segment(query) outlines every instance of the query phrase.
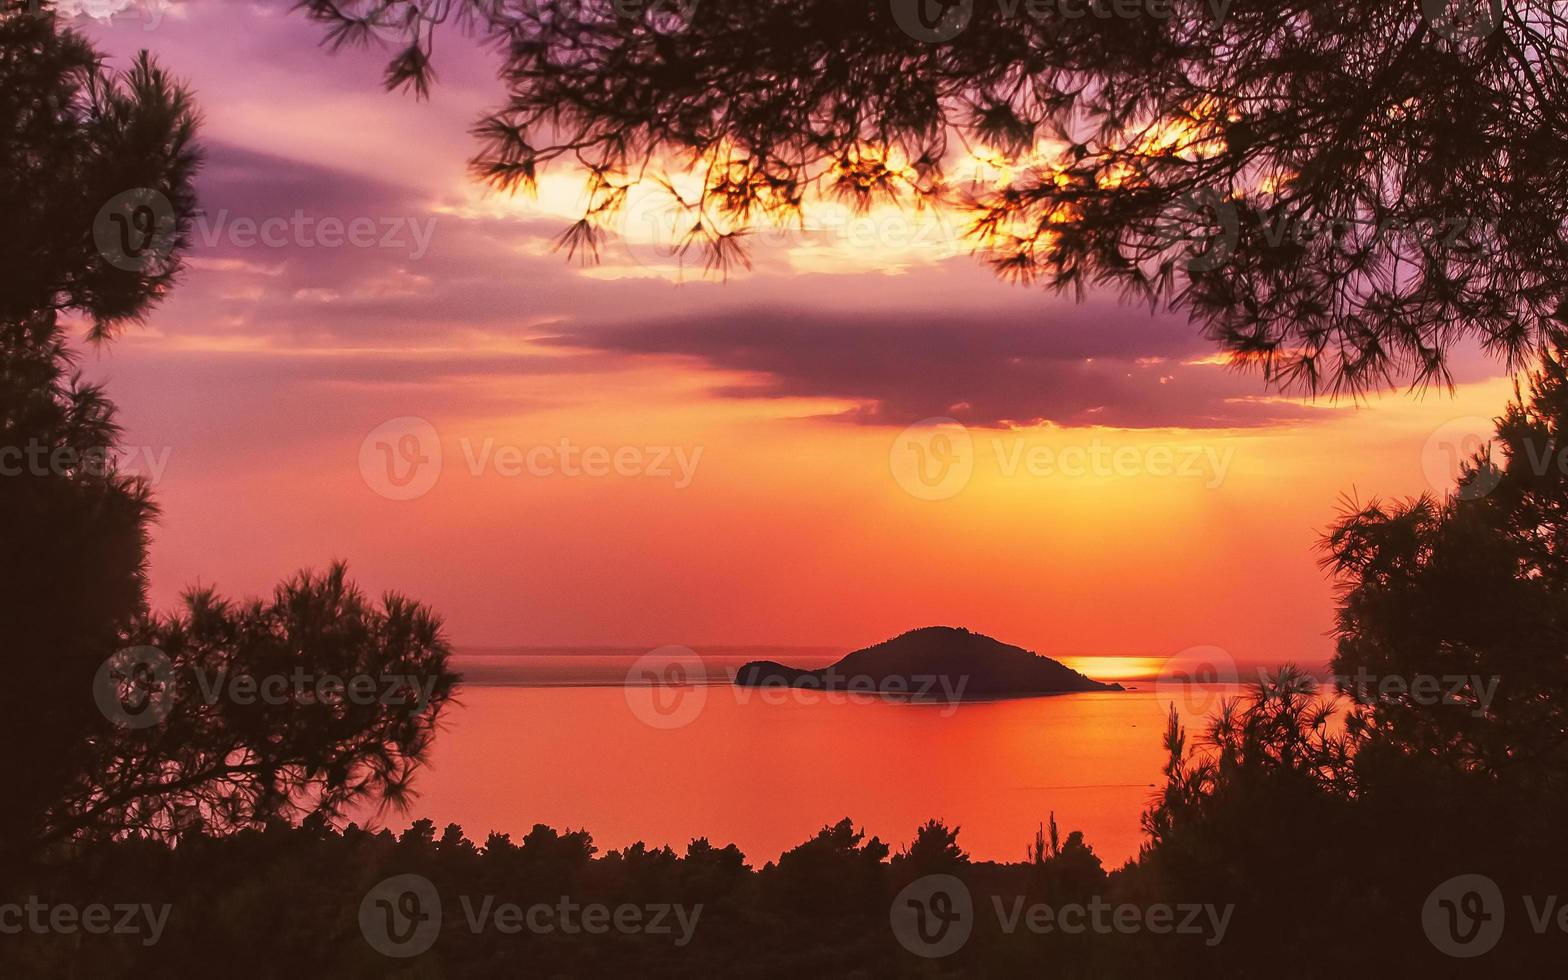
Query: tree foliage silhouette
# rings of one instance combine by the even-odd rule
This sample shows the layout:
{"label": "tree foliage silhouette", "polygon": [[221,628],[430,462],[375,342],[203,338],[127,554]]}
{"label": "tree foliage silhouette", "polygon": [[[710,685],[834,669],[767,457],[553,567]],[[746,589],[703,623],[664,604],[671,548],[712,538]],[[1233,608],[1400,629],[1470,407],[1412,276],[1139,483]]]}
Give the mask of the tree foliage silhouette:
{"label": "tree foliage silhouette", "polygon": [[163,266],[144,275],[112,266],[96,248],[93,231],[97,210],[115,195],[141,185],[164,193],[186,223],[194,206],[195,120],[187,94],[145,55],[126,74],[112,74],[83,37],[57,28],[51,12],[11,0],[0,10],[0,126],[8,135],[0,149],[0,205],[7,217],[0,253],[7,274],[0,278],[0,447],[5,447],[0,502],[7,556],[0,564],[0,635],[18,696],[0,716],[0,736],[19,763],[7,783],[10,802],[0,819],[0,851],[24,850],[38,839],[42,816],[90,766],[88,735],[107,724],[90,697],[94,671],[144,604],[146,529],[155,512],[144,482],[117,470],[110,452],[119,434],[114,407],[99,386],[84,384],[76,374],[61,317],[85,316],[98,336],[139,317],[160,299],[178,271],[179,242]]}
{"label": "tree foliage silhouette", "polygon": [[[201,158],[194,138],[199,121],[189,94],[143,51],[126,72],[110,72],[85,37],[57,27],[53,7],[23,0],[4,0],[0,15],[0,126],[9,136],[0,151],[0,205],[6,217],[5,235],[0,235],[0,322],[9,331],[30,331],[37,346],[47,347],[59,315],[67,312],[90,319],[95,338],[105,338],[119,325],[142,318],[167,292],[178,275],[196,205],[193,180]],[[169,202],[174,222],[161,246],[165,260],[135,271],[117,267],[101,251],[94,235],[101,209],[118,195],[138,189],[153,191]]]}
{"label": "tree foliage silhouette", "polygon": [[1338,575],[1343,589],[1337,620],[1336,673],[1347,678],[1473,678],[1461,690],[1444,683],[1436,696],[1416,697],[1404,689],[1373,699],[1369,721],[1390,740],[1433,761],[1483,773],[1494,779],[1568,785],[1568,660],[1568,465],[1568,356],[1560,349],[1547,355],[1497,423],[1497,442],[1467,460],[1456,490],[1441,501],[1425,495],[1413,500],[1353,507],[1325,538],[1325,564]]}
{"label": "tree foliage silhouette", "polygon": [[907,847],[892,857],[895,865],[905,864],[917,874],[947,873],[960,866],[969,862],[969,857],[957,843],[961,827],[955,826],[950,829],[941,821],[932,819],[917,828],[915,837]]}
{"label": "tree foliage silhouette", "polygon": [[91,768],[49,819],[52,840],[84,834],[111,835],[127,830],[170,837],[198,830],[221,834],[280,820],[343,818],[351,807],[378,803],[402,807],[455,683],[439,621],[427,608],[392,593],[373,605],[348,581],[346,565],[338,564],[322,575],[302,574],[279,586],[270,602],[230,603],[209,590],[190,591],[179,614],[143,617],[132,627],[128,642],[160,650],[168,659],[161,673],[126,676],[115,693],[124,703],[147,702],[157,710],[157,725],[133,727],[95,742]]}
{"label": "tree foliage silhouette", "polygon": [[[594,253],[640,179],[662,184],[675,211],[675,250],[701,249],[709,269],[744,260],[743,234],[758,221],[799,221],[813,191],[862,205],[901,199],[968,210],[974,244],[1001,275],[1081,294],[1089,285],[1107,285],[1146,302],[1186,310],[1222,348],[1284,387],[1340,393],[1391,383],[1447,382],[1449,351],[1474,340],[1516,368],[1564,332],[1568,245],[1564,240],[1568,11],[1548,0],[1500,4],[1501,20],[1455,18],[1427,0],[1390,3],[1173,0],[1169,17],[1030,16],[1031,5],[949,3],[938,33],[914,17],[923,0],[628,4],[609,0],[302,0],[333,45],[396,37],[385,83],[425,93],[434,75],[437,26],[460,21],[500,51],[505,104],[478,123],[474,175],[503,191],[533,187],[543,166],[566,161],[586,172],[588,207],[562,244]],[[975,156],[995,162],[1007,176],[977,181],[965,178]],[[671,178],[694,170],[692,187]]]}
{"label": "tree foliage silhouette", "polygon": [[[269,603],[231,604],[207,592],[192,593],[182,614],[156,618],[146,607],[147,530],[156,513],[146,482],[118,467],[116,410],[102,389],[78,377],[66,327],[85,320],[96,342],[146,315],[177,278],[196,201],[197,118],[188,93],[144,53],[124,73],[113,73],[84,38],[59,27],[51,7],[6,0],[0,18],[0,196],[7,222],[0,241],[0,523],[7,554],[0,564],[0,646],[14,694],[0,716],[8,804],[0,810],[0,866],[10,867],[91,838],[200,829],[219,833],[286,817],[330,817],[362,799],[401,802],[454,682],[438,620],[424,607],[393,595],[373,607],[348,583],[342,568],[288,582]],[[314,677],[403,674],[425,684],[426,696],[416,701],[256,704],[197,697],[196,671],[256,676],[292,673],[298,667]],[[169,716],[160,725],[130,730],[94,698],[110,655],[132,643],[157,645],[170,660]],[[163,207],[153,261],[129,262],[103,244],[103,213],[129,192]],[[163,684],[156,676],[134,675],[125,685]]]}

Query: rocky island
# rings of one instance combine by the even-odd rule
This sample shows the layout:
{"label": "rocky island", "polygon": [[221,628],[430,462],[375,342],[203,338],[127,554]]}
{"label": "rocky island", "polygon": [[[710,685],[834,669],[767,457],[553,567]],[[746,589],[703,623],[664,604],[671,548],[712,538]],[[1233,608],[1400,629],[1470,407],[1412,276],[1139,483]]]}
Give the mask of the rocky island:
{"label": "rocky island", "polygon": [[813,670],[792,667],[769,660],[745,663],[735,674],[735,685],[754,687],[782,687],[911,694],[958,692],[963,696],[995,697],[1057,693],[1124,690],[1119,684],[1095,681],[1047,657],[963,628],[936,626],[913,630],[878,644],[850,653],[829,667]]}

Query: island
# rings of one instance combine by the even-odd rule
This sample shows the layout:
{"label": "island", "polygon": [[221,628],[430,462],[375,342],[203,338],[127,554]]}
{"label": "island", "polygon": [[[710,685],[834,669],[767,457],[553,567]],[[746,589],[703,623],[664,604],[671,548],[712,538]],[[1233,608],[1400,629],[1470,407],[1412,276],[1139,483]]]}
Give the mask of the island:
{"label": "island", "polygon": [[856,692],[963,697],[994,697],[1125,690],[1118,684],[1095,681],[1052,659],[963,628],[936,626],[917,629],[849,654],[830,666],[814,670],[792,667],[772,661],[750,661],[738,669],[733,683],[747,687],[783,687]]}

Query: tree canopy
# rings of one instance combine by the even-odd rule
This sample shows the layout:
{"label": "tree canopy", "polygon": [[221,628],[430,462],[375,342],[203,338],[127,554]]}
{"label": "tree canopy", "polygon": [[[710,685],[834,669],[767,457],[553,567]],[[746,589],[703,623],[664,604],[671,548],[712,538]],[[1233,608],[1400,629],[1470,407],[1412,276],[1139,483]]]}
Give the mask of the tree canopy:
{"label": "tree canopy", "polygon": [[[199,119],[189,93],[144,52],[124,71],[112,71],[82,35],[58,28],[53,10],[25,0],[5,0],[0,8],[0,129],[9,135],[0,150],[0,206],[6,216],[5,234],[0,235],[0,324],[47,333],[62,312],[90,319],[97,337],[144,316],[167,292],[178,275],[196,205],[194,178],[201,161],[195,137]],[[108,247],[123,232],[132,248],[151,246],[142,257]]]}
{"label": "tree canopy", "polygon": [[[1094,5],[924,0],[757,0],[748,3],[515,0],[303,0],[333,44],[395,39],[386,84],[425,92],[434,77],[439,24],[459,22],[499,49],[505,100],[478,123],[474,175],[503,191],[532,187],[545,165],[574,164],[587,175],[588,208],[562,238],[569,250],[596,250],[638,180],[662,182],[678,212],[675,248],[702,250],[711,269],[744,259],[743,234],[759,221],[797,221],[816,192],[866,205],[887,198],[965,210],[974,247],[1002,276],[1077,293],[1095,285],[1187,312],[1226,352],[1285,388],[1344,393],[1392,383],[1447,383],[1454,346],[1475,342],[1516,368],[1564,334],[1568,244],[1564,239],[1568,10],[1548,0],[1472,5],[1415,0],[1378,4],[1292,0],[1166,0]],[[964,179],[975,157],[997,165],[999,179]],[[670,178],[695,171],[695,190]]]}
{"label": "tree canopy", "polygon": [[1462,690],[1423,697],[1409,690],[1367,698],[1377,730],[1413,751],[1453,766],[1481,771],[1491,778],[1568,786],[1568,720],[1563,699],[1568,690],[1568,661],[1562,650],[1568,631],[1568,387],[1568,354],[1560,350],[1548,354],[1498,422],[1497,441],[1469,460],[1456,491],[1440,501],[1430,496],[1351,507],[1325,539],[1325,562],[1341,582],[1334,669],[1354,695],[1357,677],[1464,677],[1470,681]]}
{"label": "tree canopy", "polygon": [[[0,716],[8,804],[0,810],[0,868],[37,860],[92,839],[202,831],[216,834],[301,816],[334,819],[354,804],[402,803],[455,681],[439,620],[428,608],[394,594],[372,604],[348,581],[342,565],[284,583],[270,602],[231,603],[208,591],[191,593],[182,613],[159,616],[145,597],[148,533],[157,511],[147,482],[118,468],[116,409],[101,386],[81,381],[67,327],[84,319],[97,342],[149,313],[178,277],[196,202],[197,117],[189,92],[143,52],[124,73],[112,71],[84,37],[60,28],[51,7],[5,0],[0,19],[0,207],[8,217],[0,246],[0,516],[0,658],[13,692]],[[222,684],[227,679],[293,678],[298,669],[310,679],[259,701]],[[316,696],[324,678],[372,678],[379,687],[356,697]],[[159,709],[151,724],[125,725],[124,704]],[[419,688],[418,698],[383,688],[394,677]]]}

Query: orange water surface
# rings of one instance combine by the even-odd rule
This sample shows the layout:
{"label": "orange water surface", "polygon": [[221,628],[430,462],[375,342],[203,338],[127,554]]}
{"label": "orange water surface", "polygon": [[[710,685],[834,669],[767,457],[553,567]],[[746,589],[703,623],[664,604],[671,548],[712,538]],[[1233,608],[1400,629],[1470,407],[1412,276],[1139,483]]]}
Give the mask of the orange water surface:
{"label": "orange water surface", "polygon": [[[1020,860],[1039,826],[1053,810],[1063,833],[1080,829],[1110,868],[1137,854],[1140,813],[1155,791],[1164,757],[1160,742],[1171,697],[1147,683],[1128,691],[950,703],[910,703],[904,699],[738,689],[721,682],[688,690],[686,710],[672,720],[648,712],[648,691],[604,682],[583,686],[513,683],[480,670],[486,682],[466,686],[445,716],[411,814],[383,821],[395,829],[417,816],[457,823],[478,843],[493,829],[519,837],[537,823],[590,831],[601,850],[640,841],[682,849],[695,836],[738,845],[757,867],[845,816],[897,848],[910,840],[917,825],[932,817],[961,826],[960,842],[976,860]],[[1178,699],[1177,709],[1190,724],[1230,689],[1218,685],[1211,695]]]}

